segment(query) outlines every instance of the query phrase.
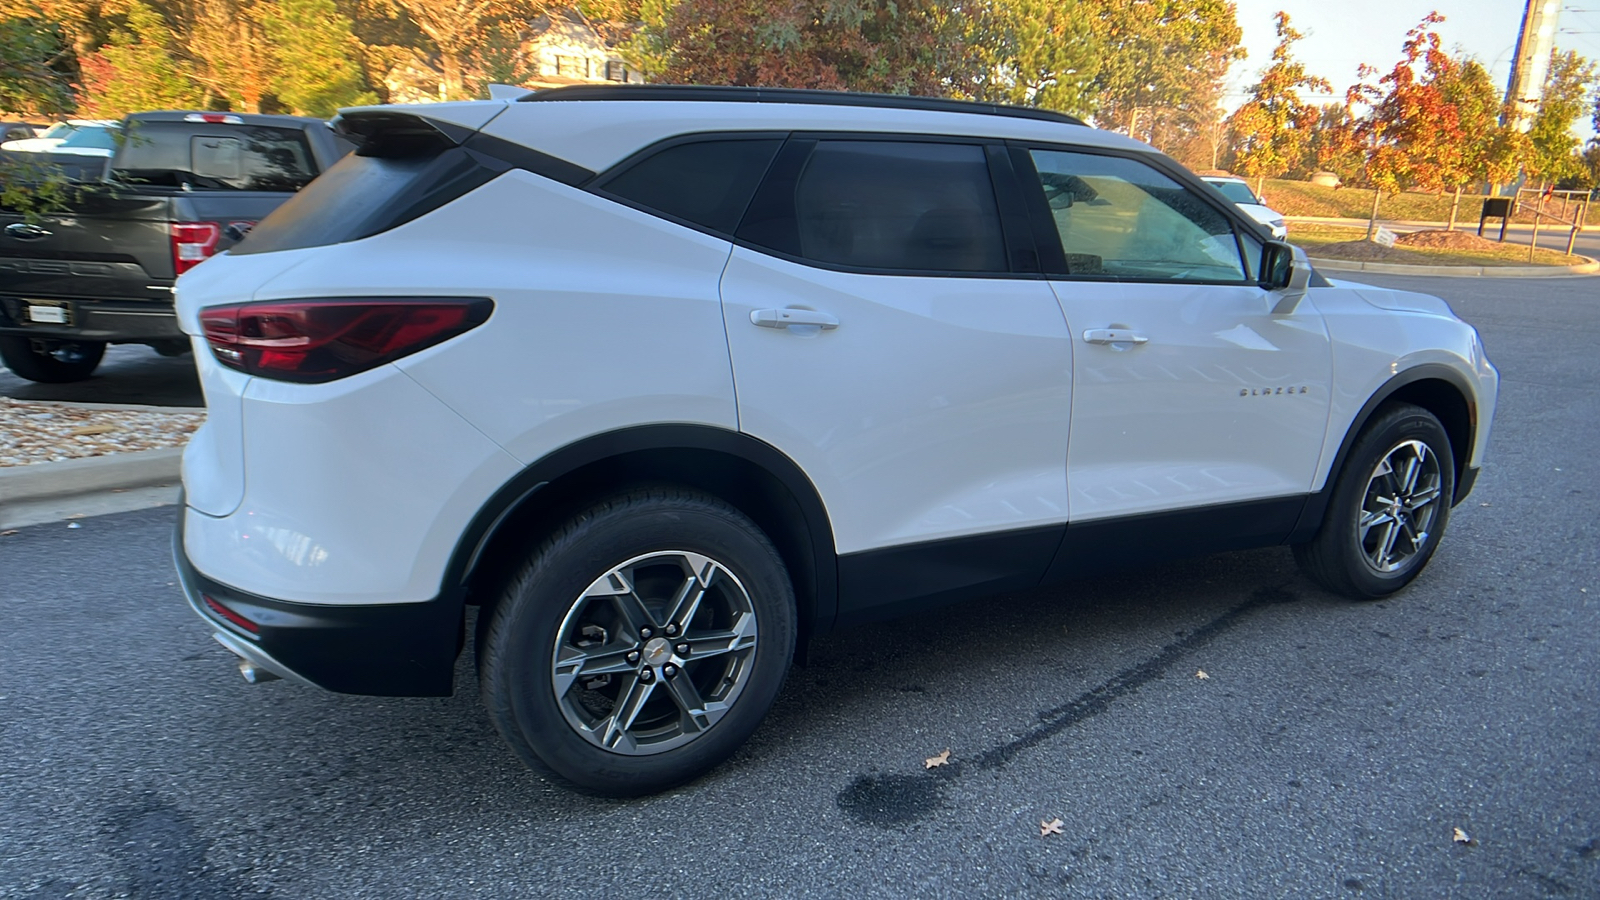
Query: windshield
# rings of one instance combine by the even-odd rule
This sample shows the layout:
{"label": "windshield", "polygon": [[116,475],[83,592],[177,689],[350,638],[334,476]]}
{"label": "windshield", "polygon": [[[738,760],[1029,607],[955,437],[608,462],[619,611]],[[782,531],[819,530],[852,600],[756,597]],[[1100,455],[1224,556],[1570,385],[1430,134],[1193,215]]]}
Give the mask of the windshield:
{"label": "windshield", "polygon": [[58,146],[66,148],[92,148],[110,150],[116,150],[115,129],[108,127],[88,126],[77,129]]}
{"label": "windshield", "polygon": [[43,138],[50,138],[61,139],[69,137],[75,132],[79,130],[78,126],[63,122],[54,124],[37,136]]}
{"label": "windshield", "polygon": [[1259,200],[1254,195],[1245,183],[1237,181],[1209,181],[1209,183],[1218,188],[1223,195],[1232,202],[1242,204],[1259,204]]}

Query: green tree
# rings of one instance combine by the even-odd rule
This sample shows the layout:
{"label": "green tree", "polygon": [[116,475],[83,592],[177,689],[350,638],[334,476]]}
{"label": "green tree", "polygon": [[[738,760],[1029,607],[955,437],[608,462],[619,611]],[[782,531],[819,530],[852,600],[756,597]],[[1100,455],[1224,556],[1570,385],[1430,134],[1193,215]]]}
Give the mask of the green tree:
{"label": "green tree", "polygon": [[1591,106],[1590,92],[1595,83],[1597,75],[1595,64],[1574,51],[1556,51],[1553,56],[1538,109],[1528,133],[1531,151],[1526,162],[1527,173],[1550,184],[1577,175],[1583,171],[1579,140],[1572,132],[1573,125]]}
{"label": "green tree", "polygon": [[56,115],[70,110],[73,104],[67,48],[61,29],[55,24],[38,18],[0,17],[0,109],[25,114]]}
{"label": "green tree", "polygon": [[139,0],[129,0],[123,24],[113,30],[110,41],[86,59],[80,60],[84,92],[79,108],[87,114],[104,117],[118,117],[129,112],[144,110],[193,108],[201,104],[204,93],[188,65],[176,56],[170,42],[171,29],[157,11]]}
{"label": "green tree", "polygon": [[1300,97],[1300,90],[1329,91],[1332,87],[1325,79],[1307,74],[1304,64],[1293,58],[1291,46],[1303,36],[1291,26],[1288,13],[1280,11],[1274,16],[1278,42],[1272,54],[1273,61],[1261,74],[1260,80],[1250,88],[1250,97],[1232,114],[1231,124],[1238,140],[1237,167],[1246,174],[1257,179],[1257,194],[1265,177],[1279,175],[1303,162],[1311,137],[1319,120],[1318,109]]}
{"label": "green tree", "polygon": [[1102,47],[1089,4],[1076,0],[991,0],[985,5],[965,6],[967,29],[964,42],[976,60],[969,86],[960,92],[975,99],[1047,108],[1087,116],[1094,112],[1093,80],[1100,70]]}
{"label": "green tree", "polygon": [[1097,124],[1140,138],[1154,138],[1160,135],[1163,121],[1186,123],[1207,118],[1207,110],[1196,110],[1190,103],[1200,85],[1220,83],[1232,61],[1243,55],[1235,8],[1229,0],[1083,0],[1084,10],[1094,16],[1104,49],[1102,63],[1091,86],[1097,105],[1095,116]]}
{"label": "green tree", "polygon": [[276,0],[262,19],[277,69],[273,84],[277,99],[295,112],[325,118],[332,116],[341,106],[359,105],[378,102],[376,95],[366,91],[363,76],[354,56],[357,48],[349,19],[340,14],[332,0]]}

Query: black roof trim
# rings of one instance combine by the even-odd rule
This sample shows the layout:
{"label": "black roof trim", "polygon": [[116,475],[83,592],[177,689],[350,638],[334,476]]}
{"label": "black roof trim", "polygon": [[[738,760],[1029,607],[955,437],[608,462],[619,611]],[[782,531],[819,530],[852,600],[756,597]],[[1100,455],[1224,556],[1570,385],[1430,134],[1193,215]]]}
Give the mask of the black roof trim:
{"label": "black roof trim", "polygon": [[619,100],[644,101],[738,102],[781,103],[904,109],[1002,116],[1046,121],[1083,126],[1085,122],[1076,117],[1055,111],[1028,107],[929,97],[804,89],[733,86],[687,85],[596,85],[571,86],[535,91],[519,98],[518,102]]}

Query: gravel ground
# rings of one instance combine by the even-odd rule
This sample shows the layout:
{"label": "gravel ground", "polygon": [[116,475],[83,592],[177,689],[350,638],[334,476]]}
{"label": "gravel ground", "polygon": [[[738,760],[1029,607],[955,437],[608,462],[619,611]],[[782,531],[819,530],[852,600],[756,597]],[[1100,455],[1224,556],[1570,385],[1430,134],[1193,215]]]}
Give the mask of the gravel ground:
{"label": "gravel ground", "polygon": [[58,403],[21,401],[0,396],[0,466],[17,466],[125,452],[182,446],[204,420],[204,412],[170,412],[158,410],[84,406]]}

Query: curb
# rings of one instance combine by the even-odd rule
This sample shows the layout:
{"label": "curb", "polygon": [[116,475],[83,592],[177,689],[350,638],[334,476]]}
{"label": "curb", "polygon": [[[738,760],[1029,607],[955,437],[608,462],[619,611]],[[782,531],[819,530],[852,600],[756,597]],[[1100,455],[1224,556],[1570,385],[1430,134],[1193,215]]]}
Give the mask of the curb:
{"label": "curb", "polygon": [[55,500],[104,492],[179,483],[182,447],[113,454],[54,462],[0,468],[0,507],[45,499]]}
{"label": "curb", "polygon": [[1589,262],[1565,266],[1428,266],[1327,259],[1312,257],[1308,259],[1316,269],[1348,272],[1359,271],[1372,273],[1421,276],[1526,278],[1531,277],[1560,277],[1590,275],[1600,271],[1600,261],[1585,257]]}

